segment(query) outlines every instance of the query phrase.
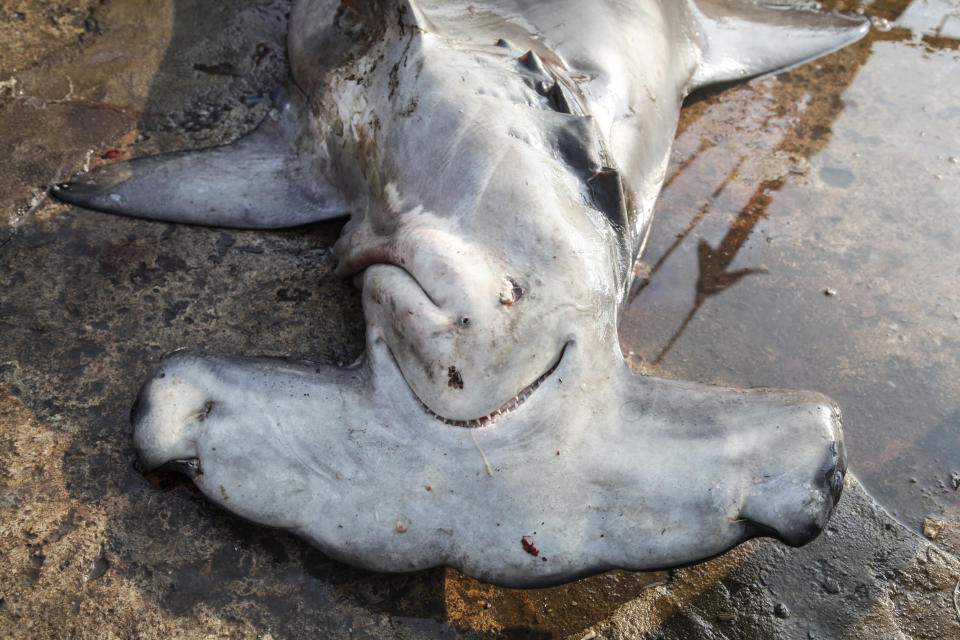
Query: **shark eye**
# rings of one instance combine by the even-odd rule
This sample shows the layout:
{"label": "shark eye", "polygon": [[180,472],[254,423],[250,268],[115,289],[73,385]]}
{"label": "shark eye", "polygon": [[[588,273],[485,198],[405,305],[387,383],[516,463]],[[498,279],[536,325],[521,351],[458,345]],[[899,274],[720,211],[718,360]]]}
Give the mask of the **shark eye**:
{"label": "shark eye", "polygon": [[464,316],[460,318],[459,323],[461,326],[466,327],[470,325],[470,321],[469,317]]}

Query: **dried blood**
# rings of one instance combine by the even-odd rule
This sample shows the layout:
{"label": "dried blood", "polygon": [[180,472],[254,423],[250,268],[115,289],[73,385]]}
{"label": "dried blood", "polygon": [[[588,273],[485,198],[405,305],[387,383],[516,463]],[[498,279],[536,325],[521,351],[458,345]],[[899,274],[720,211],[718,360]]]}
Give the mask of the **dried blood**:
{"label": "dried blood", "polygon": [[526,536],[523,536],[521,540],[523,550],[529,554],[533,556],[538,556],[540,552],[539,551],[533,542],[529,541]]}

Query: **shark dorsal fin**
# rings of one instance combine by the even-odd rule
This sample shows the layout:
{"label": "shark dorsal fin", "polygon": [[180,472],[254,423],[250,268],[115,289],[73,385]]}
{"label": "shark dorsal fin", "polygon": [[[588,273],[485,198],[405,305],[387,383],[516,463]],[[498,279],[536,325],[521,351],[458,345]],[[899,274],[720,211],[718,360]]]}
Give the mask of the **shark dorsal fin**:
{"label": "shark dorsal fin", "polygon": [[835,50],[864,36],[868,32],[869,23],[865,18],[811,9],[796,5],[778,4],[748,0],[688,0],[702,49],[702,60],[691,81],[690,90],[712,84],[745,79],[754,76],[791,67]]}

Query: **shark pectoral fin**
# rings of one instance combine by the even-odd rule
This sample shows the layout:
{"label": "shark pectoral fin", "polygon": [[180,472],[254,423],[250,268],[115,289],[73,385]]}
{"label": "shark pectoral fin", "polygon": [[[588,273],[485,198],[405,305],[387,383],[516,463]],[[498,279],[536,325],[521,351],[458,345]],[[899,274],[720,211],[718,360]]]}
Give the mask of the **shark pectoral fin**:
{"label": "shark pectoral fin", "polygon": [[346,215],[347,205],[341,193],[322,176],[326,159],[317,149],[300,149],[295,141],[299,132],[297,107],[289,103],[275,110],[252,132],[232,144],[193,151],[178,152],[107,165],[53,187],[52,193],[65,202],[107,212],[166,221],[238,228],[283,228]]}
{"label": "shark pectoral fin", "polygon": [[787,5],[745,0],[689,0],[690,10],[694,18],[702,49],[701,62],[691,81],[690,91],[711,84],[740,80],[793,66],[833,51],[863,37],[868,31],[869,21],[862,17],[842,15]]}

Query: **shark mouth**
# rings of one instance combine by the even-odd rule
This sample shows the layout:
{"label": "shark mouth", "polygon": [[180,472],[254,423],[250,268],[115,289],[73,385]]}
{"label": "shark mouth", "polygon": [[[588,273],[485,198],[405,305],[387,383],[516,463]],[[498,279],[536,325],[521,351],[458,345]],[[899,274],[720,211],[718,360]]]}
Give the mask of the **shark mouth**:
{"label": "shark mouth", "polygon": [[411,387],[412,393],[426,413],[436,419],[450,426],[472,429],[490,426],[507,417],[519,408],[533,393],[557,368],[562,360],[568,344],[564,344],[554,363],[542,374],[513,397],[495,410],[483,416],[467,420],[447,418],[435,412],[417,396]]}

